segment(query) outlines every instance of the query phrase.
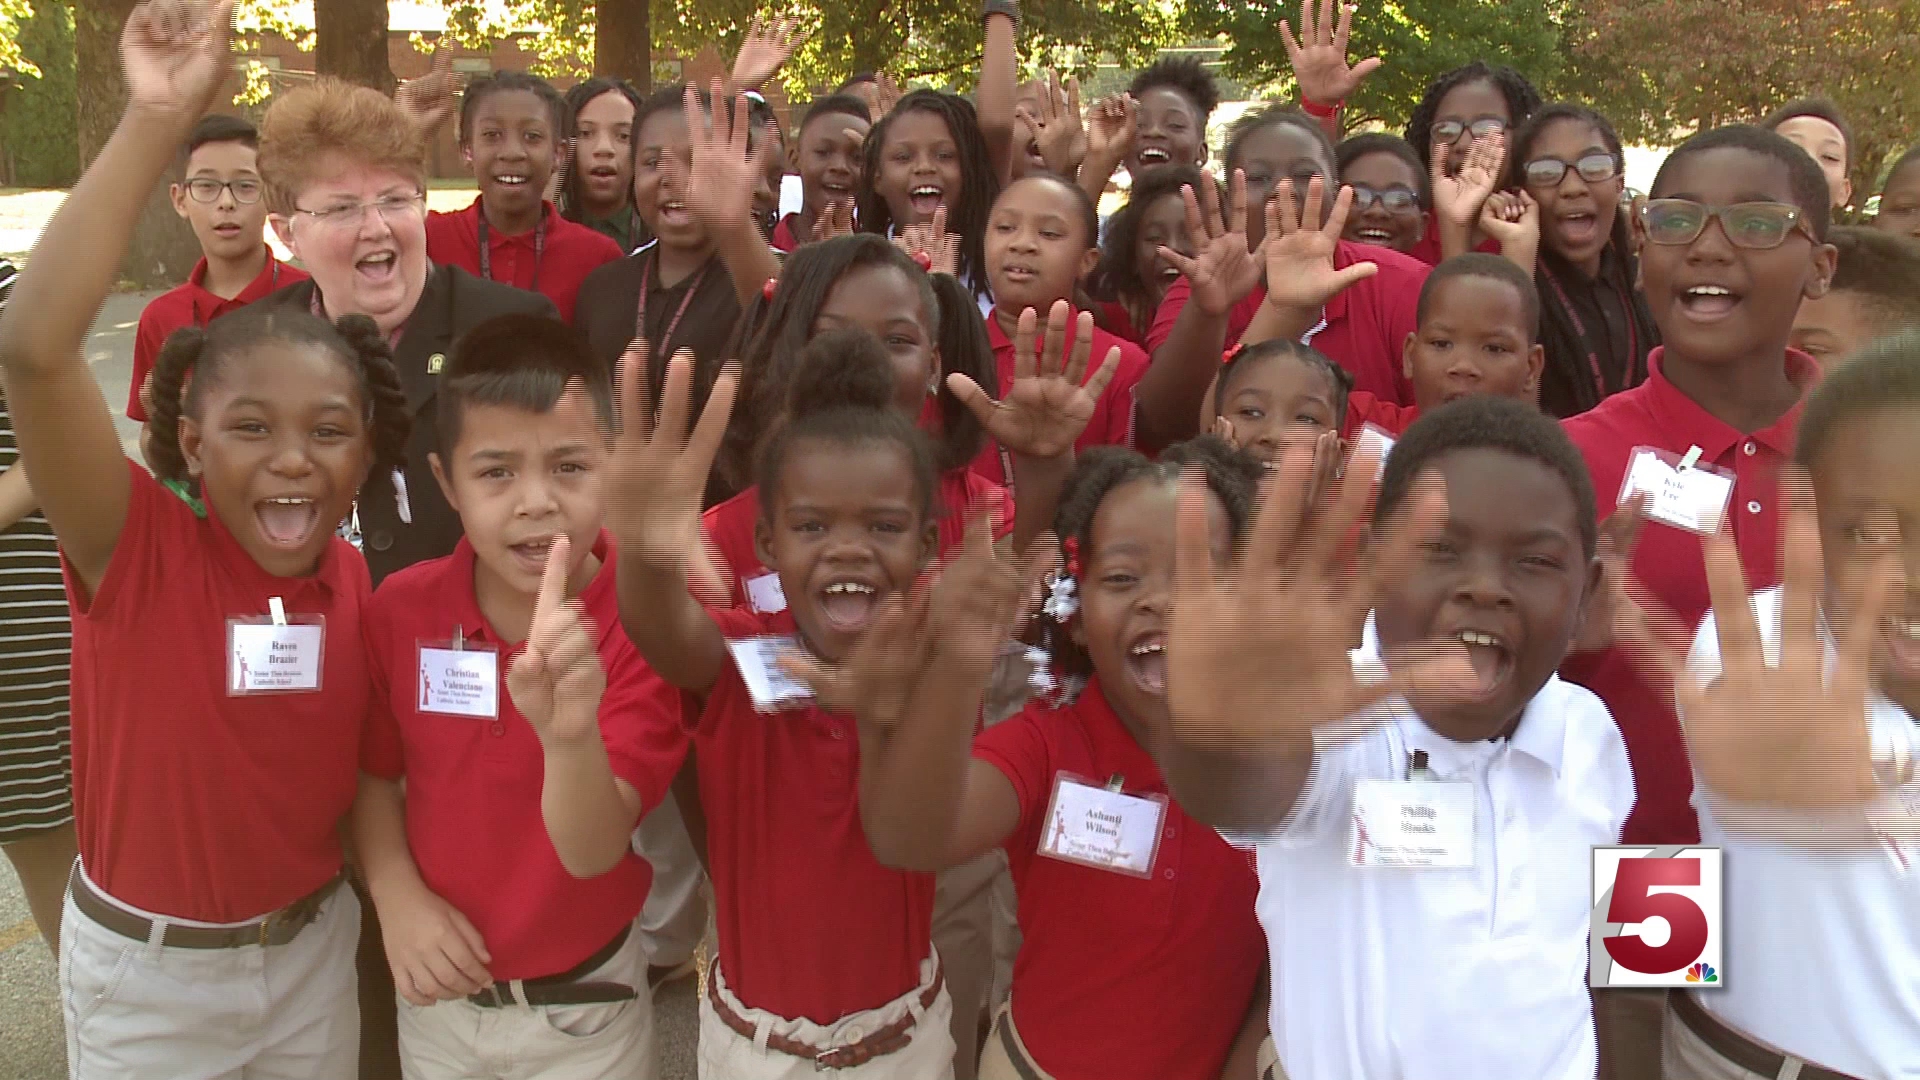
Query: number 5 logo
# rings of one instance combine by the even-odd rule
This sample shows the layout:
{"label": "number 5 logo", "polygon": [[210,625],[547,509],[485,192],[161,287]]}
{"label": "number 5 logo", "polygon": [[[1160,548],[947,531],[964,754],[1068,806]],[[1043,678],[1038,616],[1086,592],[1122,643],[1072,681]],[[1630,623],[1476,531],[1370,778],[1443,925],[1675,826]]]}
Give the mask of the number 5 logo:
{"label": "number 5 logo", "polygon": [[[1722,887],[1720,850],[1711,848],[1598,847],[1593,850],[1593,903],[1590,934],[1590,984],[1594,987],[1700,987],[1722,985],[1721,926]],[[1662,925],[1665,933],[1653,928],[1656,922]]]}

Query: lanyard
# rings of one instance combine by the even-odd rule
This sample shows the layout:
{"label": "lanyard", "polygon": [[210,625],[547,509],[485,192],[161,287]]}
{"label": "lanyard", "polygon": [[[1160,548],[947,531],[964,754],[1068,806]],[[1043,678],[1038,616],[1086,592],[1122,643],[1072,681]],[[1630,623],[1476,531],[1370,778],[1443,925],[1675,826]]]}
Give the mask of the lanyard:
{"label": "lanyard", "polygon": [[[489,236],[490,231],[483,207],[478,213],[477,237],[479,252],[479,269],[481,277],[492,280]],[[547,220],[546,209],[543,205],[540,218],[534,231],[534,252],[535,264],[529,290],[538,292],[543,259]]]}
{"label": "lanyard", "polygon": [[[1567,314],[1575,332],[1587,346],[1587,358],[1596,393],[1596,402],[1606,398],[1609,392],[1596,350],[1576,309],[1553,273],[1542,264],[1540,272],[1554,292],[1563,309]],[[1623,388],[1630,381],[1637,363],[1637,334],[1632,310],[1628,305],[1623,313],[1628,337],[1628,347],[1623,370]]]}
{"label": "lanyard", "polygon": [[[269,293],[277,290],[280,274],[280,262],[269,253],[270,275]],[[193,304],[192,308],[194,327],[203,328],[206,323],[197,304]],[[232,302],[223,300],[219,306]]]}
{"label": "lanyard", "polygon": [[[711,264],[710,260],[703,264],[687,287],[678,307],[668,323],[660,340],[653,344],[653,355],[669,360],[672,355],[672,343],[675,333],[693,298],[698,291]],[[647,334],[646,320],[649,294],[654,265],[657,260],[657,252],[655,257],[644,259],[640,287],[634,336],[644,339]]]}

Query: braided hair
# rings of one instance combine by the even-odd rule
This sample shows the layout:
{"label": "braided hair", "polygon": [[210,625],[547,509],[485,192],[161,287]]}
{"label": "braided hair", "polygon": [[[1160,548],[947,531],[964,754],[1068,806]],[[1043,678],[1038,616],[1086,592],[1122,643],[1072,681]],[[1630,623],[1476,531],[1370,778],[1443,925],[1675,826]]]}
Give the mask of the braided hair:
{"label": "braided hair", "polygon": [[975,294],[986,295],[990,290],[984,252],[984,239],[992,206],[999,195],[1001,186],[972,103],[965,98],[941,91],[921,88],[904,95],[891,113],[875,122],[866,141],[863,173],[856,199],[856,214],[862,231],[887,236],[895,225],[888,205],[876,189],[889,131],[898,118],[912,112],[928,113],[941,118],[957,148],[962,188],[956,199],[948,192],[948,229],[962,238],[958,276]]}
{"label": "braided hair", "polygon": [[1540,93],[1524,75],[1506,65],[1491,65],[1477,60],[1439,76],[1431,83],[1410,117],[1405,132],[1405,138],[1419,157],[1424,175],[1431,165],[1431,129],[1436,120],[1440,103],[1449,92],[1461,86],[1479,82],[1489,82],[1505,99],[1509,114],[1509,129],[1522,125],[1543,102]]}
{"label": "braided hair", "polygon": [[411,413],[385,336],[369,317],[352,313],[331,324],[307,311],[267,305],[252,305],[214,321],[209,327],[182,327],[167,338],[157,359],[152,376],[148,455],[156,477],[185,484],[190,478],[179,435],[181,417],[199,418],[208,387],[216,384],[226,364],[268,342],[319,347],[348,363],[357,378],[373,452],[373,477],[380,477],[404,465]]}
{"label": "braided hair", "polygon": [[[633,129],[637,129],[643,98],[628,80],[597,76],[571,87],[565,95],[565,114],[564,137],[569,140],[579,139],[578,117],[588,104],[605,94],[616,93],[626,98],[633,106],[635,118]],[[585,203],[576,149],[560,192],[560,205],[564,218],[578,222],[584,217]],[[631,190],[625,196],[631,200]]]}
{"label": "braided hair", "polygon": [[[1203,472],[1208,489],[1225,510],[1232,539],[1237,546],[1252,518],[1255,496],[1265,472],[1261,463],[1216,436],[1204,435],[1167,448],[1156,461],[1130,449],[1110,446],[1094,447],[1079,458],[1062,491],[1055,515],[1054,530],[1064,546],[1071,540],[1079,562],[1075,575],[1083,577],[1094,552],[1093,524],[1102,503],[1114,489],[1140,479],[1170,485],[1177,484],[1188,467],[1197,467]],[[1045,627],[1046,647],[1055,670],[1071,679],[1082,680],[1094,674],[1090,656],[1072,639],[1064,625],[1053,623]]]}

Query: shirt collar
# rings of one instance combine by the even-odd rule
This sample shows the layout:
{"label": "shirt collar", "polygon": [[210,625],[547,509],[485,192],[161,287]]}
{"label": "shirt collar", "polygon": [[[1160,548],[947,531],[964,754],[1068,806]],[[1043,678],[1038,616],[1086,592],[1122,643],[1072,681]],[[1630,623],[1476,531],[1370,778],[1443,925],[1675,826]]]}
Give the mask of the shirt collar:
{"label": "shirt collar", "polygon": [[[1685,441],[1699,446],[1706,460],[1718,459],[1737,445],[1751,439],[1785,456],[1792,453],[1797,424],[1805,403],[1805,395],[1775,423],[1759,431],[1741,432],[1713,415],[1666,379],[1663,370],[1664,346],[1656,346],[1648,354],[1648,379],[1645,385],[1654,420],[1662,433],[1672,433],[1674,443]],[[1789,347],[1785,352],[1786,373],[1795,385],[1805,390],[1818,380],[1819,368],[1809,355]]]}
{"label": "shirt collar", "polygon": [[[501,641],[478,606],[476,579],[477,555],[466,535],[462,535],[445,564],[440,611],[452,615],[452,621],[466,639],[486,641],[502,647],[519,644]],[[601,564],[599,570],[578,599],[582,608],[590,613],[616,609],[617,601],[610,596],[615,589],[615,563],[610,535],[603,529],[595,539],[592,551]]]}
{"label": "shirt collar", "polygon": [[1527,704],[1512,736],[1505,740],[1485,740],[1469,743],[1452,740],[1435,731],[1419,716],[1409,711],[1407,721],[1401,725],[1407,751],[1423,751],[1427,756],[1429,769],[1441,780],[1460,779],[1475,771],[1484,763],[1504,752],[1524,754],[1546,766],[1558,778],[1564,761],[1567,730],[1564,696],[1558,676],[1554,674]]}
{"label": "shirt collar", "polygon": [[[531,245],[541,223],[547,223],[551,230],[553,218],[559,213],[551,201],[543,201],[541,215],[535,227],[518,233],[506,234],[489,226],[488,234],[490,245],[514,242]],[[476,238],[483,213],[481,198],[477,196],[473,203],[459,214],[468,219],[468,226],[475,230]]]}
{"label": "shirt collar", "polygon": [[[1095,675],[1089,678],[1074,704],[1097,757],[1113,762],[1123,780],[1123,790],[1127,792],[1165,792],[1165,784],[1157,764],[1126,727],[1102,691],[1099,677]],[[1093,782],[1103,784],[1109,780],[1108,776],[1087,777]]]}

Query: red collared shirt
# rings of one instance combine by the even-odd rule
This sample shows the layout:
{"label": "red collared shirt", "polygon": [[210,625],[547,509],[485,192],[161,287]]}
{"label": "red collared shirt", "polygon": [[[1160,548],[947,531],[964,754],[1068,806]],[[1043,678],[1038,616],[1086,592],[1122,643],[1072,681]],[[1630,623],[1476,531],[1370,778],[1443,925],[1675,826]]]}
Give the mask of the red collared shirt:
{"label": "red collared shirt", "polygon": [[[821,1024],[898,999],[919,985],[919,963],[930,955],[934,877],[884,868],[870,852],[858,805],[859,742],[853,717],[810,707],[765,715],[756,713],[736,667],[729,661],[709,694],[695,729],[696,760],[708,827],[708,863],[714,889],[720,963],[729,986],[744,1004],[790,1019],[805,1018]],[[729,639],[795,632],[791,614],[766,615],[736,609],[711,613]]]}
{"label": "red collared shirt", "polygon": [[1111,709],[1095,678],[1072,705],[1056,710],[1038,703],[976,738],[973,755],[1003,772],[1020,800],[1020,823],[1005,845],[1016,887],[1023,942],[1014,969],[1011,999],[1018,1033],[1042,1069],[1054,1076],[1150,1080],[1211,1080],[1218,1077],[1242,1024],[1262,969],[1265,940],[1255,914],[1256,877],[1247,857],[1169,800],[1150,878],[1141,879],[1037,855],[1057,776],[1064,772],[1099,784],[1118,774],[1126,794],[1168,795],[1160,770]]}
{"label": "red collared shirt", "polygon": [[[1093,326],[1086,378],[1091,378],[1112,348],[1121,349],[1117,369],[1097,402],[1092,417],[1075,445],[1077,451],[1100,445],[1134,446],[1134,391],[1149,366],[1149,357],[1139,346]],[[994,353],[999,382],[995,395],[1003,396],[1013,385],[1016,369],[1016,351],[1012,340],[1005,334],[995,313],[987,314],[985,321]],[[1003,486],[1011,483],[1001,446],[990,441],[972,465],[986,479]],[[1070,312],[1063,353],[1070,356],[1077,337],[1078,310]]]}
{"label": "red collared shirt", "polygon": [[[1594,409],[1563,421],[1565,430],[1586,458],[1601,519],[1614,512],[1634,448],[1646,445],[1683,456],[1697,445],[1701,462],[1718,466],[1736,477],[1726,514],[1750,585],[1756,592],[1778,584],[1781,531],[1780,471],[1791,458],[1801,404],[1765,430],[1743,434],[1712,415],[1666,380],[1659,366],[1663,348],[1649,354],[1650,377],[1640,386],[1611,396]],[[1590,688],[1604,700],[1624,736],[1633,767],[1637,801],[1623,833],[1624,844],[1696,843],[1699,839],[1697,819],[1690,804],[1692,773],[1670,694],[1659,693],[1644,680],[1622,649],[1570,656],[1561,668],[1564,678]],[[1631,568],[1638,581],[1688,627],[1697,625],[1710,607],[1700,536],[1651,520],[1641,529]],[[1818,369],[1811,357],[1789,348],[1784,356],[1788,374],[1805,387],[1817,379]]]}
{"label": "red collared shirt", "polygon": [[799,213],[792,213],[781,217],[776,223],[770,235],[770,246],[779,252],[790,253],[797,249],[802,244],[796,237],[795,229],[799,221]]}
{"label": "red collared shirt", "polygon": [[[777,594],[778,578],[767,579],[774,573],[764,566],[755,551],[754,532],[760,512],[758,487],[752,486],[704,512],[701,522],[709,540],[723,559],[731,593],[731,606],[748,606],[765,613],[785,609],[783,594],[779,607],[770,606],[772,597]],[[1015,510],[1010,493],[968,467],[940,473],[938,499],[940,553],[944,555],[964,540],[968,510],[990,504],[994,505],[994,534],[997,540],[1013,529]]]}
{"label": "red collared shirt", "polygon": [[[1421,238],[1406,254],[1429,266],[1438,265],[1444,258],[1442,251],[1439,224],[1433,210],[1423,211],[1427,223]],[[1483,253],[1500,254],[1500,246],[1497,240],[1487,236],[1473,251]]]}
{"label": "red collared shirt", "polygon": [[152,299],[141,312],[134,345],[132,378],[126,412],[127,418],[143,423],[149,418],[140,401],[140,392],[147,377],[152,371],[166,338],[184,326],[205,326],[218,317],[262,298],[282,287],[305,280],[310,276],[294,266],[278,261],[268,247],[266,264],[259,275],[230,300],[206,290],[203,285],[208,267],[204,257],[197,263],[187,282]]}
{"label": "red collared shirt", "polygon": [[[540,292],[553,301],[563,321],[572,322],[576,298],[587,275],[600,266],[625,257],[615,241],[587,226],[566,219],[548,202],[540,225],[524,233],[510,235],[488,228],[488,268],[492,279],[524,290]],[[426,224],[427,254],[434,263],[458,266],[477,276],[490,276],[482,273],[479,243],[482,218],[480,198],[463,211],[430,214]]]}
{"label": "red collared shirt", "polygon": [[1343,438],[1351,442],[1365,425],[1372,424],[1388,434],[1397,438],[1418,418],[1419,410],[1417,406],[1397,404],[1381,400],[1371,393],[1355,390],[1349,394],[1346,414],[1341,433]]}
{"label": "red collared shirt", "polygon": [[[463,536],[452,555],[415,565],[387,577],[367,608],[365,645],[374,688],[361,753],[361,769],[375,776],[405,781],[407,836],[412,855],[426,886],[465,915],[486,942],[496,980],[532,978],[568,971],[592,954],[637,917],[651,883],[651,866],[629,850],[613,870],[588,880],[576,879],[563,867],[546,830],[542,810],[545,751],[506,690],[506,672],[523,644],[500,641],[480,610],[474,587],[476,553]],[[591,624],[607,681],[599,712],[601,732],[613,774],[634,787],[647,811],[661,803],[685,755],[687,740],[680,723],[678,694],[646,665],[620,625],[612,545],[603,533],[593,549],[603,566],[578,599]],[[496,649],[498,717],[490,720],[421,711],[420,645],[448,648],[457,627],[467,647]]]}
{"label": "red collared shirt", "polygon": [[[1323,325],[1310,336],[1309,344],[1353,373],[1356,388],[1389,402],[1410,405],[1414,400],[1410,383],[1403,374],[1405,340],[1417,330],[1418,297],[1430,268],[1409,256],[1384,248],[1341,240],[1337,242],[1333,263],[1337,270],[1362,261],[1375,262],[1378,272],[1335,295],[1325,306]],[[1146,344],[1150,353],[1165,343],[1191,294],[1191,283],[1183,277],[1173,282],[1157,312]],[[1266,299],[1264,280],[1230,309],[1225,347],[1230,350],[1238,343]]]}
{"label": "red collared shirt", "polygon": [[[312,892],[342,870],[342,852],[337,827],[352,805],[357,783],[356,755],[369,694],[360,624],[371,586],[365,562],[346,541],[333,538],[312,577],[278,578],[261,569],[211,512],[205,519],[138,465],[127,461],[130,487],[127,517],[107,570],[90,600],[66,565],[72,628],[72,751],[79,848],[90,879],[113,898],[150,912],[206,922],[240,923],[275,911]],[[265,617],[272,597],[280,597],[289,616],[323,616],[325,631],[320,690],[306,693],[228,696],[228,619]]]}

